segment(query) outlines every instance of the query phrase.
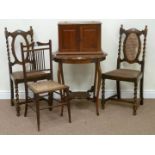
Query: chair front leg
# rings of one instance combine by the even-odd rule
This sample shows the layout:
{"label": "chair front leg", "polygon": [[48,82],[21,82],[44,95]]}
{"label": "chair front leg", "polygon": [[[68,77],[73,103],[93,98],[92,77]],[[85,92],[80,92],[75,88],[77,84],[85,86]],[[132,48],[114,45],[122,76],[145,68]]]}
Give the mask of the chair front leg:
{"label": "chair front leg", "polygon": [[16,99],[16,115],[19,116],[20,116],[20,109],[19,100],[18,87],[18,83],[15,83],[15,87]]}
{"label": "chair front leg", "polygon": [[66,93],[66,97],[67,107],[68,111],[69,123],[71,123],[71,115],[70,104],[69,93],[69,89],[67,87]]}
{"label": "chair front leg", "polygon": [[53,92],[49,92],[48,95],[48,100],[49,110],[52,111],[53,99]]}
{"label": "chair front leg", "polygon": [[137,106],[138,108],[137,101],[137,82],[138,81],[134,82],[134,95],[133,108],[133,115],[136,115],[137,113]]}
{"label": "chair front leg", "polygon": [[35,94],[34,97],[35,95],[34,99],[35,97],[36,110],[37,119],[37,123],[38,131],[40,131],[40,113],[39,100],[39,95]]}
{"label": "chair front leg", "polygon": [[117,98],[120,99],[121,98],[120,85],[120,81],[116,81],[117,93]]}
{"label": "chair front leg", "polygon": [[28,117],[27,116],[28,104],[26,100],[25,104],[25,108],[24,117]]}
{"label": "chair front leg", "polygon": [[105,80],[106,79],[102,78],[102,97],[101,101],[102,109],[106,108],[105,107]]}

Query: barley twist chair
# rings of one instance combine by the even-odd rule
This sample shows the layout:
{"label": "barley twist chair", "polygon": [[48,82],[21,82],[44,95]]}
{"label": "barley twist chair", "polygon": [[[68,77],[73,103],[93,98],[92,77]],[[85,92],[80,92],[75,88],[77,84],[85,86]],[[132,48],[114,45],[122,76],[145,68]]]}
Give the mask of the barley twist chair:
{"label": "barley twist chair", "polygon": [[[24,83],[24,79],[22,67],[23,62],[21,57],[20,44],[22,42],[27,45],[33,42],[33,30],[31,25],[29,31],[17,30],[13,32],[9,32],[6,27],[5,29],[5,33],[7,50],[8,60],[9,72],[10,84],[11,102],[12,107],[14,104],[15,103],[16,108],[16,112],[17,116],[20,116],[20,106],[21,104],[25,104],[25,99],[24,101],[20,99],[18,85]],[[30,80],[32,80],[36,81],[42,79],[49,79],[50,77],[49,73],[41,73],[37,74],[31,74],[30,76]],[[15,101],[14,100],[14,90],[15,92]]]}
{"label": "barley twist chair", "polygon": [[[41,106],[40,108],[40,103],[41,99],[46,99],[48,96],[48,104],[47,108],[42,108],[45,109],[49,109],[50,111],[55,107],[61,107],[61,117],[63,114],[63,105],[67,105],[68,112],[69,122],[71,122],[70,101],[69,103],[69,87],[65,85],[60,84],[57,82],[53,81],[52,53],[52,49],[51,40],[48,41],[50,42],[46,43],[37,42],[37,46],[35,46],[34,42],[31,44],[25,46],[22,42],[21,45],[21,51],[23,63],[24,79],[25,89],[26,95],[25,114],[24,114],[26,118],[27,114],[28,106],[32,107],[32,106],[33,101],[30,105],[29,100],[33,100],[35,104],[36,108],[37,122],[38,131],[40,131],[40,110],[42,110]],[[41,79],[36,81],[35,81],[32,76],[31,82],[30,80],[31,74],[37,74],[43,73],[47,72],[50,73],[50,78],[46,80]],[[60,95],[60,99],[54,99],[57,104],[53,104],[53,93],[55,93],[58,95]],[[30,93],[30,92],[33,93],[33,98]]]}
{"label": "barley twist chair", "polygon": [[[123,25],[121,25],[120,31],[119,46],[117,62],[117,69],[112,71],[107,72],[102,74],[102,99],[101,101],[102,107],[104,110],[106,101],[110,100],[128,101],[126,102],[132,103],[133,109],[133,115],[136,115],[137,110],[139,103],[141,104],[139,105],[143,105],[144,101],[143,96],[143,91],[144,75],[145,55],[146,44],[147,30],[147,25],[144,30],[141,31],[134,28],[126,30],[123,27]],[[120,83],[121,81],[133,83],[134,85],[134,96],[133,100],[126,99],[122,99],[121,96],[121,90]],[[117,91],[116,95],[111,96],[106,99],[105,98],[105,80],[107,79],[116,81],[116,85]],[[140,102],[139,101],[138,103],[137,94],[137,89],[139,83],[140,85]],[[139,63],[140,69],[134,68],[132,67],[137,67],[137,65],[135,66],[132,65],[137,63],[138,65]],[[124,65],[125,62],[128,65]]]}
{"label": "barley twist chair", "polygon": [[[18,116],[20,115],[20,104],[25,103],[21,101],[20,103],[19,99],[19,93],[18,86],[19,84],[24,82],[23,75],[23,71],[19,71],[15,70],[15,67],[23,65],[22,64],[22,63],[20,55],[20,51],[18,49],[17,45],[18,41],[17,41],[19,37],[20,42],[23,41],[27,44],[33,41],[33,30],[31,26],[30,29],[27,31],[17,30],[13,32],[9,32],[6,27],[5,29],[6,45],[7,49],[8,61],[9,72],[10,86],[11,102],[11,105],[14,106],[14,102],[16,106],[17,117]],[[14,100],[14,90],[15,92],[16,101],[15,103]],[[20,47],[20,44],[19,45]]]}

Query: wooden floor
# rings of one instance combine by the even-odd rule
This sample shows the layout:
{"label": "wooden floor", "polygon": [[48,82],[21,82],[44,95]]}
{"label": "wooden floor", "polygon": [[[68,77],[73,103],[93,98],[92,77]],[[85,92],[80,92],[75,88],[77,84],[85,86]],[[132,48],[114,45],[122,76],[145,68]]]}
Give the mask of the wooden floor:
{"label": "wooden floor", "polygon": [[0,135],[7,134],[13,134],[17,135],[17,134],[21,135],[26,134],[43,134],[56,135],[54,134],[60,135],[64,134],[71,135],[81,135],[85,134],[96,135],[114,135],[114,134],[118,135],[139,134],[137,135],[155,134],[155,100],[148,99],[144,101],[144,105],[139,107],[138,111],[137,116],[132,116],[132,110],[131,106],[127,105],[124,103],[115,103],[111,101],[107,102],[105,110],[100,109],[100,115],[96,117],[95,111],[95,107],[93,103],[89,101],[85,100],[72,100],[71,104],[72,120],[72,124],[68,123],[67,107],[65,108],[63,117],[60,117],[60,110],[61,109],[57,108],[52,111],[46,110],[41,111],[41,131],[39,132],[37,131],[36,120],[36,116],[34,112],[30,109],[28,111],[28,116],[26,117],[23,116],[24,110],[24,106],[21,106],[21,116],[17,117],[15,114],[15,108],[10,106],[9,100],[0,100]]}

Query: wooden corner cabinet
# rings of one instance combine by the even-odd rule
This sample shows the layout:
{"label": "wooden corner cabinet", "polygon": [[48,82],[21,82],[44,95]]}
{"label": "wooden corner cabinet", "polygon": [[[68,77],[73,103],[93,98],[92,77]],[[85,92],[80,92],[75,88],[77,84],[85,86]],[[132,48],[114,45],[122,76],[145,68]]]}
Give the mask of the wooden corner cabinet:
{"label": "wooden corner cabinet", "polygon": [[102,54],[101,45],[101,23],[99,22],[62,22],[58,24],[58,32],[59,46],[58,53],[56,54],[65,55],[71,55],[76,54],[81,55],[86,54],[92,54],[98,55]]}

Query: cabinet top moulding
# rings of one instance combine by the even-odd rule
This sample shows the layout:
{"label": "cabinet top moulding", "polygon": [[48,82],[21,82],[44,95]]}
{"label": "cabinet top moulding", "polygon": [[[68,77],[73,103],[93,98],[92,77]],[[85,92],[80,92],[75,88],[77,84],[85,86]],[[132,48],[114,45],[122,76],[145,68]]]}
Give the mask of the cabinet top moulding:
{"label": "cabinet top moulding", "polygon": [[81,25],[85,24],[83,25],[92,24],[103,24],[101,22],[97,21],[68,21],[70,22],[66,21],[62,21],[64,22],[59,22],[58,25]]}

